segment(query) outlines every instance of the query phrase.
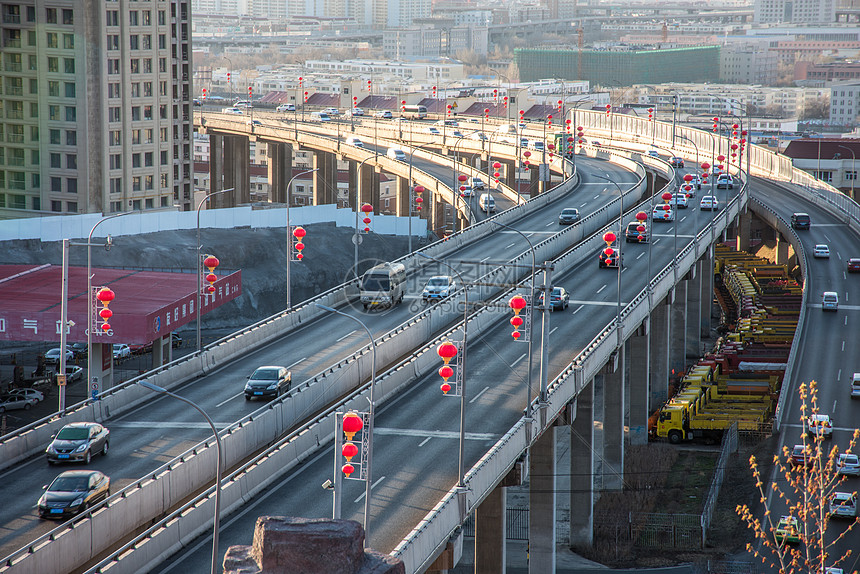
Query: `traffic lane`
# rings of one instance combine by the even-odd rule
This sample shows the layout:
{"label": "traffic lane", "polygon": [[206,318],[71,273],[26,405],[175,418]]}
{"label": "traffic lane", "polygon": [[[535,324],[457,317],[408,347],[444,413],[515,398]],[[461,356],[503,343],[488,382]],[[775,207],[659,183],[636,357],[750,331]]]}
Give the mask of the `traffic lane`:
{"label": "traffic lane", "polygon": [[[371,546],[388,553],[457,481],[457,450],[459,442],[459,399],[441,395],[439,376],[433,371],[378,411],[375,438],[371,532]],[[526,344],[511,339],[507,313],[499,313],[499,324],[482,337],[470,339],[467,363],[467,414],[465,460],[468,469],[518,420],[526,403],[527,369]],[[593,260],[587,260],[559,278],[557,282],[573,290],[578,283],[583,293],[595,293],[596,301],[572,304],[571,311],[550,314],[550,331],[560,328],[549,337],[550,381],[570,362],[563,358],[572,357],[597,334],[582,325],[606,325],[615,314],[613,281],[614,271],[607,269],[604,274],[592,273],[589,265],[598,265],[596,252]],[[303,502],[319,497],[318,486],[331,477],[333,462],[323,454],[301,471],[312,471],[301,480],[287,477],[273,496],[265,500],[265,509],[252,511],[263,503],[256,500],[247,508],[246,518],[222,529],[223,551],[253,529],[254,517],[261,513],[275,515],[324,517],[329,514],[315,515]],[[363,484],[346,482],[342,517],[363,520]],[[206,563],[206,548],[201,544],[197,549],[175,559],[172,564],[184,567]],[[637,292],[644,287],[646,263],[636,259],[626,291]],[[532,372],[532,394],[537,394],[539,382],[538,345]],[[655,249],[656,260],[665,264],[673,255],[666,245]],[[323,449],[333,456],[331,445]],[[535,322],[535,337],[540,332]]]}
{"label": "traffic lane", "polygon": [[[217,373],[185,385],[181,390],[182,395],[200,404],[207,411],[217,413],[216,420],[222,425],[258,408],[255,404],[242,406],[243,401],[228,400],[237,395],[244,384],[244,377],[260,364],[279,364],[286,359],[280,344],[275,343],[229,364]],[[136,429],[134,438],[121,442],[118,451],[114,450],[116,459],[130,456],[141,457],[141,452],[147,452],[141,447],[140,439],[165,444],[165,433],[176,443],[170,445],[178,454],[208,434],[203,430],[195,429],[191,433],[187,427],[200,423],[192,419],[193,415],[178,402],[163,398],[150,402],[153,406],[151,410],[139,409],[117,420],[118,428]],[[125,478],[130,481],[151,471],[166,460],[160,455],[163,459],[157,460],[159,456],[150,456],[148,461],[118,469],[106,467],[105,471],[116,476],[117,472],[129,472],[119,478]],[[330,323],[314,322],[317,327],[305,333],[299,333],[296,341],[305,338],[316,341],[325,341],[322,331],[332,337]],[[172,428],[166,429],[152,421],[173,421],[169,426],[184,422],[180,429]],[[19,511],[17,515],[0,516],[0,522],[7,523],[19,516]],[[303,358],[293,354],[285,356],[293,362]],[[153,428],[150,435],[139,430],[148,426]],[[233,411],[217,410],[229,404]],[[337,332],[351,334],[344,329]],[[330,344],[323,348],[334,347]]]}

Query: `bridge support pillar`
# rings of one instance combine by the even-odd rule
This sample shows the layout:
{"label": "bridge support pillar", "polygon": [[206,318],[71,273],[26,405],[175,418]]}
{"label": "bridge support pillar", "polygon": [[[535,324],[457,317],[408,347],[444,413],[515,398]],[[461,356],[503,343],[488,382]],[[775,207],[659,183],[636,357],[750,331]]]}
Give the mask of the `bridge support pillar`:
{"label": "bridge support pillar", "polygon": [[535,197],[540,193],[541,189],[539,178],[539,169],[530,167],[529,172],[530,177],[529,190],[529,197]]}
{"label": "bridge support pillar", "polygon": [[475,574],[494,574],[506,572],[506,488],[502,486],[497,486],[475,510],[475,550],[474,554]]}
{"label": "bridge support pillar", "polygon": [[686,307],[687,305],[686,324],[685,351],[686,358],[695,360],[701,356],[701,314],[703,313],[701,295],[702,279],[700,266],[696,264],[691,269],[685,281],[687,289]]}
{"label": "bridge support pillar", "polygon": [[432,192],[433,197],[432,206],[432,224],[431,228],[437,237],[442,237],[445,235],[446,215],[446,205],[442,199],[441,195],[437,192]]}
{"label": "bridge support pillar", "polygon": [[617,356],[606,365],[605,369],[603,389],[604,420],[603,447],[604,461],[602,467],[603,490],[612,491],[619,491],[623,489],[624,464],[624,416],[626,411],[625,404],[625,371],[624,367],[625,355],[624,350],[626,346],[622,344],[620,348],[616,349]]}
{"label": "bridge support pillar", "polygon": [[681,279],[673,288],[670,318],[669,362],[670,376],[674,376],[685,368],[686,361],[686,350],[685,346],[686,328],[687,298],[687,282]]}
{"label": "bridge support pillar", "polygon": [[[233,189],[233,193],[221,194],[217,195],[212,198],[215,202],[214,208],[226,207],[234,207],[241,204],[250,202],[250,175],[249,171],[250,161],[250,142],[248,138],[243,136],[223,136],[223,156],[224,174],[223,189]],[[212,151],[210,147],[210,155]]]}
{"label": "bridge support pillar", "polygon": [[749,252],[750,246],[750,232],[751,214],[747,211],[743,211],[738,214],[735,224],[736,228],[736,249],[739,251]]}
{"label": "bridge support pillar", "polygon": [[[99,392],[105,391],[113,387],[113,376],[116,363],[113,359],[112,343],[103,343],[94,341],[92,345],[92,357],[91,361],[92,373],[88,374],[91,383],[93,378],[97,378],[99,383]],[[91,387],[87,391],[88,395],[92,396]]]}
{"label": "bridge support pillar", "polygon": [[650,389],[651,395],[650,399],[652,408],[668,399],[669,341],[669,304],[667,300],[663,300],[655,305],[650,318],[651,331],[650,338],[651,357],[650,362]]}
{"label": "bridge support pillar", "polygon": [[593,482],[594,463],[593,454],[594,416],[593,409],[595,383],[592,379],[576,397],[575,418],[571,424],[570,455],[570,489],[569,493],[570,505],[570,547],[574,550],[578,547],[591,547],[593,542],[593,509],[594,503]]}
{"label": "bridge support pillar", "polygon": [[329,152],[317,151],[313,157],[313,168],[318,169],[313,174],[313,191],[314,205],[320,205],[336,203],[337,183],[337,160],[334,154]]}
{"label": "bridge support pillar", "polygon": [[347,198],[348,206],[352,209],[356,208],[359,185],[358,178],[358,163],[354,161],[348,161],[348,183]]}
{"label": "bridge support pillar", "polygon": [[779,265],[786,265],[789,263],[790,257],[794,254],[793,249],[787,239],[783,237],[780,233],[776,232],[775,263]]}
{"label": "bridge support pillar", "polygon": [[516,191],[517,189],[517,185],[516,162],[511,160],[500,160],[503,166],[503,170],[504,182],[510,187]]}
{"label": "bridge support pillar", "polygon": [[648,441],[649,393],[650,357],[650,339],[649,335],[650,327],[650,318],[646,318],[635,334],[627,340],[628,351],[625,356],[627,373],[629,384],[629,429],[628,436],[632,445],[645,445]]}
{"label": "bridge support pillar", "polygon": [[556,534],[556,512],[555,431],[556,427],[552,426],[546,429],[544,433],[538,438],[529,451],[529,574],[543,574],[556,572],[556,554],[555,550]]}
{"label": "bridge support pillar", "polygon": [[[224,137],[216,134],[210,134],[209,138],[210,150],[210,159],[209,163],[210,179],[210,192],[225,190],[224,181]],[[220,194],[214,196],[210,199],[212,207],[220,205],[218,201]],[[192,207],[196,208],[197,204],[195,201]]]}
{"label": "bridge support pillar", "polygon": [[152,349],[152,368],[155,369],[160,367],[172,361],[172,335],[169,333],[164,336],[156,338],[153,342]]}
{"label": "bridge support pillar", "polygon": [[711,325],[711,317],[714,295],[713,287],[714,277],[714,246],[710,245],[708,249],[698,262],[699,272],[701,279],[701,304],[700,327],[700,337],[710,337]]}
{"label": "bridge support pillar", "polygon": [[410,183],[408,178],[399,177],[395,177],[395,192],[396,196],[395,201],[395,214],[400,217],[410,216],[409,198],[410,194]]}
{"label": "bridge support pillar", "polygon": [[274,203],[286,203],[290,194],[288,194],[286,187],[292,177],[293,162],[292,145],[288,143],[280,142],[271,142],[267,141],[268,169],[268,175],[270,187],[269,200]]}
{"label": "bridge support pillar", "polygon": [[359,180],[357,205],[360,209],[360,206],[366,203],[370,203],[372,205],[373,172],[373,166],[368,165],[365,163],[361,168],[358,176]]}
{"label": "bridge support pillar", "polygon": [[370,201],[368,202],[373,206],[374,212],[373,210],[374,215],[379,215],[381,212],[381,191],[380,186],[381,170],[378,166],[374,166],[371,173]]}

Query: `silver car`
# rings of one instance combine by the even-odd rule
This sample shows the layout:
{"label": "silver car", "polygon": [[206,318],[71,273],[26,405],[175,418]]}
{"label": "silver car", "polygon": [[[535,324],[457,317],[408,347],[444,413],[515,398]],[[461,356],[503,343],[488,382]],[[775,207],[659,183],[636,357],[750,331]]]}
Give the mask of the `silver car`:
{"label": "silver car", "polygon": [[46,450],[46,456],[49,464],[60,462],[82,462],[88,464],[94,454],[106,455],[109,449],[109,430],[100,424],[92,422],[78,422],[65,425],[54,437]]}
{"label": "silver car", "polygon": [[35,398],[22,395],[7,394],[0,396],[0,414],[10,410],[28,410],[38,402]]}
{"label": "silver car", "polygon": [[857,454],[843,453],[839,455],[837,462],[837,473],[841,475],[860,476],[860,458]]}

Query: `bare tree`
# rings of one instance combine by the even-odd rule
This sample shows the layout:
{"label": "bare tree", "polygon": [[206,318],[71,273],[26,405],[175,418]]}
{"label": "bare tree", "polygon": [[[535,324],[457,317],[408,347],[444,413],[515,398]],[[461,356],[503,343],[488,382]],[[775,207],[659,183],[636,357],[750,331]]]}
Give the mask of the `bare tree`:
{"label": "bare tree", "polygon": [[[845,530],[835,536],[826,537],[831,518],[829,510],[831,501],[846,479],[838,471],[838,446],[826,444],[824,426],[814,421],[819,412],[817,400],[817,383],[813,380],[809,385],[801,384],[799,391],[801,400],[802,452],[794,452],[794,461],[788,447],[783,447],[782,456],[774,455],[775,477],[773,483],[767,484],[759,469],[759,464],[753,455],[750,459],[750,464],[763,507],[763,518],[759,519],[746,504],[737,506],[736,511],[754,533],[757,542],[748,544],[747,548],[753,555],[778,568],[781,574],[805,573],[824,574],[828,569],[843,566],[852,554],[850,549],[841,556],[831,556],[830,551],[853,530],[859,520],[855,517]],[[860,430],[855,430],[846,453],[851,453],[860,434]],[[774,516],[773,512],[785,506],[785,514]],[[777,479],[780,474],[785,482]]]}

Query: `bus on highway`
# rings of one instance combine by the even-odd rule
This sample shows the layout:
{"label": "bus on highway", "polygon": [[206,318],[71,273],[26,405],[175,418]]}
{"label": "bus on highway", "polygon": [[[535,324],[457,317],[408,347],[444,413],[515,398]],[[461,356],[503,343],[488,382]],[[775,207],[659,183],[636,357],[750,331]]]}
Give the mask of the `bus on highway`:
{"label": "bus on highway", "polygon": [[426,118],[427,114],[427,110],[426,106],[422,105],[403,105],[402,117],[405,117],[409,119],[422,119]]}

